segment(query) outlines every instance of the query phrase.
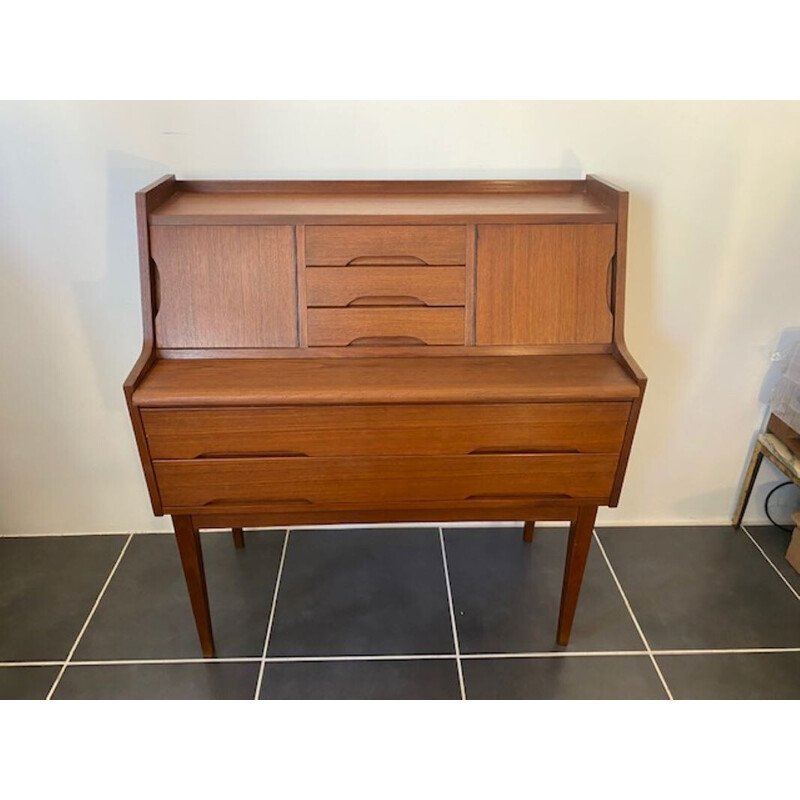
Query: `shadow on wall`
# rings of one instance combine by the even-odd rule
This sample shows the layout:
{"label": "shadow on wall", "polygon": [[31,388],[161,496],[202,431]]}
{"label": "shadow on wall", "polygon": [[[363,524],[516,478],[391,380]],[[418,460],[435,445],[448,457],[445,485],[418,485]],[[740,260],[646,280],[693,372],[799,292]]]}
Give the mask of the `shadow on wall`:
{"label": "shadow on wall", "polygon": [[[90,279],[71,281],[71,289],[76,313],[83,333],[81,379],[86,385],[83,425],[70,424],[73,452],[83,453],[83,468],[91,475],[84,483],[93,487],[92,495],[82,498],[88,507],[76,513],[91,518],[93,513],[115,521],[125,506],[147,508],[145,489],[140,477],[135,445],[122,390],[124,380],[139,354],[142,342],[141,303],[134,193],[170,169],[164,165],[112,150],[106,157],[106,196],[92,207],[98,218],[90,221],[98,230],[105,230],[105,242]],[[138,492],[134,503],[129,498],[130,490]],[[76,507],[77,497],[70,501]],[[155,527],[146,521],[147,528]]]}
{"label": "shadow on wall", "polygon": [[171,170],[167,165],[145,160],[129,154],[111,151],[107,156],[105,272],[101,278],[90,281],[76,281],[73,285],[77,308],[86,336],[86,345],[91,355],[96,386],[106,409],[115,412],[125,412],[121,386],[126,376],[139,354],[142,342],[141,299],[139,279],[138,248],[135,212],[135,192]]}
{"label": "shadow on wall", "polygon": [[[664,409],[675,408],[679,402],[682,381],[673,378],[666,384],[659,382],[658,374],[677,376],[689,370],[684,351],[662,333],[657,323],[656,304],[657,295],[654,233],[655,227],[654,206],[647,186],[629,187],[630,193],[626,286],[625,321],[625,342],[648,377],[648,383],[639,423],[640,431],[645,428],[649,454],[661,452],[671,435],[672,426],[664,421]],[[633,281],[639,289],[634,303],[630,303],[631,287]],[[636,455],[636,440],[643,438],[639,433],[634,441],[632,456]],[[636,340],[647,344],[648,350],[643,352]],[[635,339],[631,337],[631,330],[636,330]],[[630,278],[635,274],[635,282]]]}

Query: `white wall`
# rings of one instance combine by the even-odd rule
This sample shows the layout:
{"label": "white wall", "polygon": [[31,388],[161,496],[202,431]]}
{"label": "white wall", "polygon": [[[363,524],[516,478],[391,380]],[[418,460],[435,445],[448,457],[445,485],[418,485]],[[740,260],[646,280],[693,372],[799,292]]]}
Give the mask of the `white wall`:
{"label": "white wall", "polygon": [[[499,103],[218,103],[0,103],[0,331],[3,337],[0,390],[0,533],[149,530],[167,527],[151,515],[120,386],[140,349],[140,317],[133,192],[167,171],[181,178],[579,178],[590,171],[631,190],[627,339],[650,381],[620,508],[602,515],[604,522],[725,522],[729,517],[750,445],[766,410],[759,396],[780,332],[800,323],[800,104],[507,102]],[[751,518],[761,519],[759,494],[751,504]],[[776,483],[776,473],[765,466],[764,483]]]}

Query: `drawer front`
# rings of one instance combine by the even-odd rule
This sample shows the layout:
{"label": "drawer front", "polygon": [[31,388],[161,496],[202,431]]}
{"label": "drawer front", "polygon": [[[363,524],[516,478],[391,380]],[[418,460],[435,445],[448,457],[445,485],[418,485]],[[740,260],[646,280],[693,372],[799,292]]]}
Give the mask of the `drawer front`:
{"label": "drawer front", "polygon": [[401,307],[392,307],[309,308],[307,312],[308,346],[347,346],[353,344],[400,344],[463,345],[465,341],[465,308],[445,308]]}
{"label": "drawer front", "polygon": [[334,266],[374,264],[462,265],[466,264],[466,228],[462,226],[307,226],[305,230],[305,263],[310,266]]}
{"label": "drawer front", "polygon": [[584,454],[580,455],[488,455],[421,457],[307,458],[270,458],[155,461],[154,466],[162,502],[168,513],[180,509],[202,509],[207,511],[230,508],[277,509],[293,510],[363,505],[372,508],[408,503],[488,503],[500,501],[520,502],[579,499],[605,499],[610,495],[618,458],[609,454]]}
{"label": "drawer front", "polygon": [[611,402],[603,403],[356,406],[201,409],[142,409],[142,418],[152,459],[181,459],[246,456],[285,456],[434,455],[570,453],[620,453],[630,409],[630,403]]}
{"label": "drawer front", "polygon": [[360,267],[352,266],[345,269],[334,267],[318,267],[306,269],[307,301],[308,306],[324,307],[409,305],[432,306],[465,306],[465,269],[461,267],[406,267],[394,266]]}

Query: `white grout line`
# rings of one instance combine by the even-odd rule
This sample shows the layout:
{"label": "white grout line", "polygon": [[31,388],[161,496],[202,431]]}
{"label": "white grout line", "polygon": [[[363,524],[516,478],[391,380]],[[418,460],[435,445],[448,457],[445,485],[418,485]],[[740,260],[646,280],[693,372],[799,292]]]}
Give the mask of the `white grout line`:
{"label": "white grout line", "polygon": [[711,649],[688,649],[656,650],[652,652],[657,655],[674,655],[678,656],[705,655],[755,654],[796,653],[800,653],[800,647],[753,647],[755,648]]}
{"label": "white grout line", "polygon": [[76,537],[89,537],[118,536],[168,534],[173,532],[169,531],[138,531],[106,531],[84,532],[62,532],[40,533],[0,533],[0,539],[6,538],[11,539],[63,538]]}
{"label": "white grout line", "polygon": [[[6,538],[21,539],[52,538],[77,537],[114,536],[143,535],[174,535],[174,531],[170,529],[164,530],[142,530],[70,532],[28,533],[0,533],[0,539]],[[243,531],[286,531],[285,526],[262,526],[256,528],[244,527]],[[202,528],[198,531],[205,533],[230,534],[230,528]]]}
{"label": "white grout line", "polygon": [[281,557],[278,569],[271,607],[265,637],[258,677],[253,700],[259,699],[267,657],[267,651],[271,634],[279,590],[291,528],[287,528],[285,534]]}
{"label": "white grout line", "polygon": [[579,651],[575,652],[555,651],[522,652],[504,653],[487,653],[461,654],[461,660],[470,659],[474,660],[487,659],[544,658],[585,657],[606,657],[649,656],[648,650],[634,651]]}
{"label": "white grout line", "polygon": [[49,700],[51,699],[85,632],[108,587],[132,540],[133,534],[129,534],[125,543],[94,603],[63,664],[51,687],[49,692],[45,699]]}
{"label": "white grout line", "polygon": [[455,660],[456,656],[452,654],[402,654],[380,655],[355,655],[333,656],[303,656],[269,657],[263,660],[267,663],[296,663],[319,662],[350,662],[373,661],[412,661],[435,660]]}
{"label": "white grout line", "polygon": [[[330,662],[453,660],[457,657],[452,653],[439,654],[404,654],[270,657],[252,656],[210,658],[155,658],[104,660],[70,660],[69,666],[167,665],[231,663],[285,663]],[[532,652],[460,653],[460,660],[535,659],[582,657],[639,657],[652,655],[657,656],[681,656],[800,653],[800,647],[755,647],[749,648],[684,649],[604,651],[536,651]],[[20,661],[16,662],[0,662],[0,668],[64,666],[65,661]]]}
{"label": "white grout line", "polygon": [[72,660],[68,666],[114,666],[137,665],[208,664],[223,663],[257,663],[261,662],[261,657],[239,657],[207,658],[200,657],[196,658],[153,658],[106,660]]}
{"label": "white grout line", "polygon": [[746,527],[742,523],[741,529],[760,552],[772,568],[798,600],[800,600],[800,595],[776,566],[756,540],[749,532]]}
{"label": "white grout line", "polygon": [[448,600],[449,610],[454,641],[455,654],[461,697],[462,701],[467,699],[463,674],[458,636],[450,580],[442,528],[439,526],[439,535]]}
{"label": "white grout line", "polygon": [[613,567],[601,542],[596,530],[593,529],[593,535],[603,557],[614,580],[636,628],[651,660],[653,666],[669,699],[674,700],[673,696],[665,679],[659,667],[647,640],[624,591]]}

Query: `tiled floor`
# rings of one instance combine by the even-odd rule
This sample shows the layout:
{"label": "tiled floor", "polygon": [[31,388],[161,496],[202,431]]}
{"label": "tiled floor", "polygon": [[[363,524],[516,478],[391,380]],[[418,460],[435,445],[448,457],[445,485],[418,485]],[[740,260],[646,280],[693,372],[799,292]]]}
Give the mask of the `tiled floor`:
{"label": "tiled floor", "polygon": [[800,577],[782,560],[788,534],[767,526],[735,531],[728,527],[599,529],[591,551],[571,642],[565,649],[554,643],[567,530],[538,527],[532,545],[522,543],[520,527],[432,527],[247,531],[245,550],[236,550],[228,533],[202,534],[218,659],[202,659],[172,535],[0,537],[0,698],[418,698],[422,699],[629,698],[800,698]]}

